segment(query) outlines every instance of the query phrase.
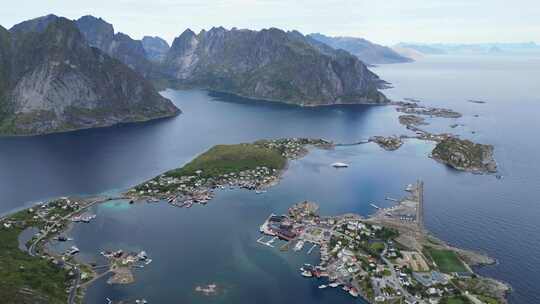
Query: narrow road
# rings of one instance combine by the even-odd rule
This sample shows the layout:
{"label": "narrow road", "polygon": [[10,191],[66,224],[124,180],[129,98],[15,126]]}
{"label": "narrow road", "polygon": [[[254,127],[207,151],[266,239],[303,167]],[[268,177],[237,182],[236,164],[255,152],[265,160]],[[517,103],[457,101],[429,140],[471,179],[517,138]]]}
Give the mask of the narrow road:
{"label": "narrow road", "polygon": [[[84,207],[70,213],[56,221],[35,241],[31,244],[28,250],[28,254],[33,257],[36,256],[36,248],[39,243],[47,237],[52,230],[55,224],[62,222],[69,219],[75,215],[75,214],[83,212],[89,208],[99,203],[107,201],[121,199],[125,199],[125,197],[111,197],[107,198],[102,198],[91,202]],[[78,265],[67,262],[66,261],[66,265],[70,266],[74,270],[75,277],[73,285],[71,286],[68,298],[68,304],[74,304],[76,299],[77,293],[81,280],[81,273],[80,269]]]}
{"label": "narrow road", "polygon": [[70,292],[68,298],[68,304],[73,304],[75,300],[77,293],[78,288],[80,283],[81,278],[81,274],[80,270],[78,266],[74,266],[73,271],[74,269],[75,275],[75,279],[74,283],[70,289]]}
{"label": "narrow road", "polygon": [[388,247],[386,243],[385,244],[385,248],[381,254],[381,258],[389,268],[392,276],[392,278],[396,286],[404,297],[409,298],[407,297],[412,297],[407,290],[404,289],[401,285],[399,281],[398,276],[396,272],[393,264],[387,259],[383,256],[387,253]]}

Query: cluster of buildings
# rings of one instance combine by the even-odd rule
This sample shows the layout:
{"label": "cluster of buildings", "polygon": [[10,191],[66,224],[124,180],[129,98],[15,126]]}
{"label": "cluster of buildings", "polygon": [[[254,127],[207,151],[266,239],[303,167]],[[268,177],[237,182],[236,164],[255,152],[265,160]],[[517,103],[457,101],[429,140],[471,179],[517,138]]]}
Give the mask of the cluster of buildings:
{"label": "cluster of buildings", "polygon": [[322,139],[298,138],[283,138],[285,139],[267,140],[262,140],[255,143],[271,149],[278,150],[285,158],[290,159],[297,159],[303,156],[308,152],[306,146],[310,145],[315,146],[322,148],[330,147],[333,145],[332,143]]}
{"label": "cluster of buildings", "polygon": [[436,267],[428,263],[422,253],[417,251],[407,251],[393,240],[400,233],[384,226],[374,224],[355,215],[324,217],[318,216],[318,206],[314,203],[306,201],[293,205],[286,215],[271,215],[260,228],[261,233],[279,237],[295,247],[301,248],[305,242],[320,246],[320,264],[315,266],[306,264],[299,270],[304,277],[325,278],[319,288],[340,287],[354,297],[360,296],[372,303],[388,303],[388,301],[401,301],[408,304],[430,304],[439,303],[442,298],[453,295],[455,291],[449,283],[450,276],[437,271]]}
{"label": "cluster of buildings", "polygon": [[214,189],[235,188],[240,188],[259,191],[263,188],[275,182],[278,178],[278,173],[276,169],[272,169],[265,166],[259,166],[253,169],[227,173],[221,175],[209,177],[203,174],[203,170],[197,170],[195,175],[187,175],[178,177],[164,174],[139,186],[135,189],[131,189],[128,193],[132,196],[149,198],[149,202],[156,198],[166,199],[169,203],[178,207],[184,207],[188,208],[195,204],[207,204],[214,196]]}
{"label": "cluster of buildings", "polygon": [[140,266],[144,264],[146,265],[151,263],[153,261],[149,257],[145,251],[141,251],[138,253],[130,252],[126,252],[122,250],[117,250],[115,251],[102,251],[100,254],[108,260],[111,265],[122,266],[128,267],[128,266],[138,265]]}

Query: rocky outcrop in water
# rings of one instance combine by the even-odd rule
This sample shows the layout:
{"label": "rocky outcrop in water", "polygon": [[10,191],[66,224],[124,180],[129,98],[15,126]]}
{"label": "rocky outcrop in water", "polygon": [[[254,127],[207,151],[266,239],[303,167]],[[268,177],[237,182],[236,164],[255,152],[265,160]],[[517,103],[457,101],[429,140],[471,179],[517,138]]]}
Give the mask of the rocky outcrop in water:
{"label": "rocky outcrop in water", "polygon": [[73,21],[50,15],[27,21],[13,27],[10,32],[0,29],[0,61],[2,65],[0,76],[0,132],[4,134],[38,134],[104,126],[125,122],[141,121],[178,114],[178,109],[168,100],[159,95],[147,81],[125,65],[96,48],[91,47]]}
{"label": "rocky outcrop in water", "polygon": [[314,34],[310,34],[309,37],[328,45],[335,49],[343,49],[358,57],[363,62],[369,64],[378,64],[401,63],[414,61],[411,59],[401,55],[392,49],[384,46],[373,43],[365,39],[352,37],[331,37],[316,33]]}
{"label": "rocky outcrop in water", "polygon": [[227,92],[247,97],[284,102],[307,106],[361,103],[383,103],[388,100],[377,90],[385,84],[357,58],[342,50],[334,50],[323,52],[311,44],[308,39],[298,32],[286,32],[274,28],[258,31],[234,29],[229,30],[219,27],[196,34],[189,29],[176,38],[163,62],[163,71],[175,85],[203,87],[213,90]]}
{"label": "rocky outcrop in water", "polygon": [[439,142],[432,152],[431,157],[436,160],[459,170],[477,173],[495,173],[497,170],[497,165],[493,156],[494,147],[490,145],[478,144],[474,143],[468,140],[464,140],[453,137],[450,137]]}

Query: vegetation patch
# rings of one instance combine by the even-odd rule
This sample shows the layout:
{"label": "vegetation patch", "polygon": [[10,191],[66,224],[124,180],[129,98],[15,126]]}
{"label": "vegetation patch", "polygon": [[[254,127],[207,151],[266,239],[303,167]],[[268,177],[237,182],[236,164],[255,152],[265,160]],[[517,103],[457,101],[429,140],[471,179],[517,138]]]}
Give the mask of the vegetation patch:
{"label": "vegetation patch", "polygon": [[440,249],[436,249],[432,247],[426,247],[425,250],[426,252],[432,259],[441,271],[445,273],[462,272],[468,272],[468,270],[464,264],[455,252],[450,250]]}
{"label": "vegetation patch", "polygon": [[451,297],[443,298],[440,303],[441,304],[467,304],[472,303],[464,296],[455,296]]}
{"label": "vegetation patch", "polygon": [[32,257],[18,248],[18,236],[24,229],[21,227],[13,227],[9,229],[0,228],[0,297],[4,303],[65,303],[67,300],[66,288],[67,272],[63,269],[54,265],[47,260],[36,257]]}
{"label": "vegetation patch", "polygon": [[200,170],[202,176],[210,177],[224,174],[235,173],[246,170],[250,170],[264,166],[273,169],[280,170],[284,168],[286,163],[286,158],[276,150],[253,144],[236,144],[232,145],[218,145],[213,147],[193,160],[182,168],[173,170],[166,173],[167,176],[178,177],[186,175],[194,175]]}
{"label": "vegetation patch", "polygon": [[474,143],[468,140],[464,140],[456,138],[450,137],[438,143],[432,152],[432,157],[437,160],[450,166],[456,169],[478,173],[497,172],[497,166],[493,156],[493,146],[489,145],[479,144]]}

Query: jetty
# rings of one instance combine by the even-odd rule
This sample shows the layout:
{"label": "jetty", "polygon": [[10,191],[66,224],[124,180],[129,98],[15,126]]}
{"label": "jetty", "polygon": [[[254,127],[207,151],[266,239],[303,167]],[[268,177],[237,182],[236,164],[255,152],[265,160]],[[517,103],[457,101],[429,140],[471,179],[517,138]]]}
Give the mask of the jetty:
{"label": "jetty", "polygon": [[271,247],[273,247],[275,246],[271,244],[277,239],[277,237],[273,237],[269,240],[265,242],[265,241],[262,240],[266,237],[264,236],[263,236],[258,239],[257,238],[257,243]]}
{"label": "jetty", "polygon": [[378,206],[373,203],[370,203],[370,205],[376,209],[380,209],[382,208]]}
{"label": "jetty", "polygon": [[316,248],[317,244],[313,244],[313,246],[309,249],[307,253],[308,255],[312,253],[312,251]]}

